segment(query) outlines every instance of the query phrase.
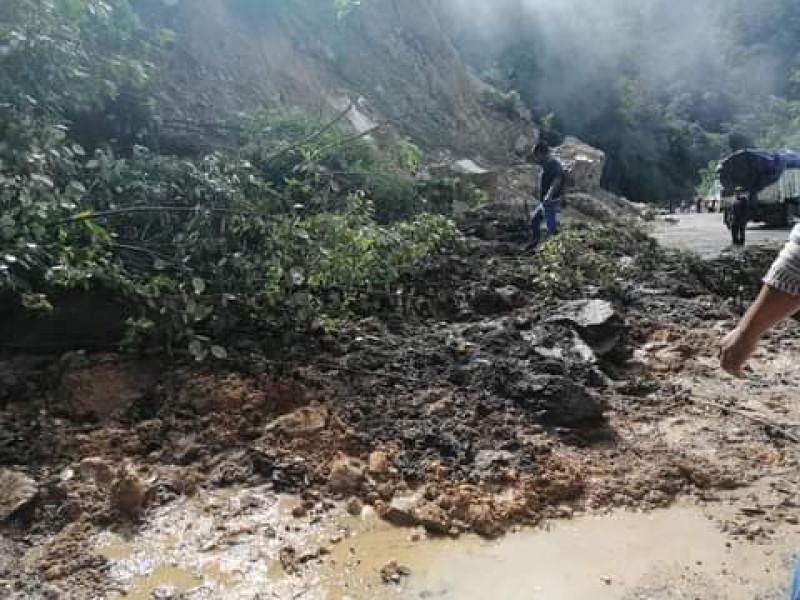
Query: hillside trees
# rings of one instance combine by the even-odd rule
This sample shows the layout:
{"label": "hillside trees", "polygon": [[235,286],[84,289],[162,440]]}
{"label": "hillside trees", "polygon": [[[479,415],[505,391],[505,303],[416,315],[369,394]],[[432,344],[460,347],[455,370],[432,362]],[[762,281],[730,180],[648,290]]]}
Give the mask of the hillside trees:
{"label": "hillside trees", "polygon": [[[381,149],[341,127],[341,115],[318,119],[288,110],[231,117],[224,125],[238,132],[236,144],[206,155],[164,156],[149,139],[158,121],[157,104],[150,100],[158,83],[157,53],[168,51],[170,32],[144,26],[127,0],[9,0],[0,7],[0,296],[5,315],[16,306],[36,311],[51,311],[54,291],[104,288],[126,299],[131,307],[128,343],[152,343],[189,352],[197,358],[224,357],[231,333],[245,331],[277,332],[318,326],[359,307],[376,293],[395,298],[402,278],[428,257],[453,247],[459,240],[454,227],[445,217],[427,213],[447,212],[447,204],[432,204],[400,163],[411,155],[408,147]],[[133,114],[125,144],[120,138],[120,114]],[[95,135],[85,136],[87,122]]]}

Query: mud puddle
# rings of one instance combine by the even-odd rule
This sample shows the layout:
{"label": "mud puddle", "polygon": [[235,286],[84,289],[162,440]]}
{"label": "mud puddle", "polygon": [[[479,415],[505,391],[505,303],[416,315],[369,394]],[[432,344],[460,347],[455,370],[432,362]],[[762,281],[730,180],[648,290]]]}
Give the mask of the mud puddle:
{"label": "mud puddle", "polygon": [[[110,598],[146,600],[180,594],[181,598],[197,599],[262,597],[293,598],[319,587],[310,564],[320,556],[321,525],[293,519],[290,514],[291,499],[277,496],[266,490],[254,490],[204,493],[155,511],[145,526],[134,535],[124,531],[102,533],[94,540],[95,552],[108,560],[111,566],[110,574],[119,592]],[[307,561],[301,577],[289,572],[294,567],[286,559],[288,549],[300,561]]]}
{"label": "mud puddle", "polygon": [[[395,528],[377,519],[369,509],[359,518],[339,513],[322,518],[295,519],[289,514],[292,501],[257,491],[206,495],[163,509],[134,539],[107,533],[96,540],[98,552],[111,561],[113,579],[119,584],[119,598],[147,599],[177,592],[185,599],[211,599],[297,598],[327,600],[367,600],[433,598],[466,600],[487,598],[568,600],[579,598],[605,599],[688,598],[743,600],[781,598],[789,578],[792,549],[800,547],[798,532],[779,536],[764,545],[737,541],[722,532],[718,518],[690,505],[649,513],[618,512],[553,523],[546,529],[526,530],[491,543],[469,535],[456,539],[429,539],[420,531]],[[393,561],[411,573],[394,586],[382,581],[381,569]]]}
{"label": "mud puddle", "polygon": [[[722,533],[715,520],[696,507],[683,506],[648,514],[619,512],[556,523],[548,531],[534,530],[513,534],[496,543],[474,540],[409,542],[408,534],[379,524],[352,540],[355,551],[344,574],[323,576],[333,599],[445,598],[463,600],[497,598],[508,600],[541,598],[546,600],[677,598],[731,599],[779,598],[790,576],[791,543],[779,547],[735,543]],[[409,568],[412,574],[401,590],[388,589],[380,583],[379,569],[391,558]],[[337,566],[326,569],[335,573]]]}

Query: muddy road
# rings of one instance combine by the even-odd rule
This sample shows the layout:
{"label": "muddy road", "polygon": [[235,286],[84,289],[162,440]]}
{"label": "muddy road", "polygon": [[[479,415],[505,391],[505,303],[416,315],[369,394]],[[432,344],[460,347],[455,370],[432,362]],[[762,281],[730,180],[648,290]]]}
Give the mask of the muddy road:
{"label": "muddy road", "polygon": [[792,556],[800,545],[800,401],[800,326],[793,323],[772,335],[743,381],[722,376],[717,367],[717,342],[741,312],[773,252],[755,249],[710,261],[670,253],[631,227],[574,227],[533,255],[525,251],[525,223],[513,217],[482,213],[465,225],[466,247],[429,265],[408,283],[409,295],[401,308],[379,306],[300,343],[272,348],[242,342],[223,365],[206,366],[119,354],[5,357],[0,368],[0,598],[120,598],[370,600],[389,598],[485,599],[488,580],[495,598],[548,598],[774,600],[786,591]]}
{"label": "muddy road", "polygon": [[[710,258],[718,255],[731,247],[731,239],[730,234],[722,221],[722,215],[718,213],[705,213],[701,214],[684,214],[672,215],[659,222],[653,229],[653,233],[660,243],[666,246],[682,250],[689,250]],[[751,224],[748,229],[746,242],[750,245],[767,245],[772,246],[782,244],[787,240],[790,229],[769,229],[760,224]]]}

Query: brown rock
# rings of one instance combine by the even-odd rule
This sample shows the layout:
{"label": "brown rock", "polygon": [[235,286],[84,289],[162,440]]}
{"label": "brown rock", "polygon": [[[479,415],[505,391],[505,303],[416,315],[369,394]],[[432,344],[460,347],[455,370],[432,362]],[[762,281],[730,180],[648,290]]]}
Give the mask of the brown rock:
{"label": "brown rock", "polygon": [[375,506],[376,511],[381,518],[398,527],[417,527],[419,523],[415,515],[413,514],[415,501],[411,498],[396,498],[388,505],[381,503]]}
{"label": "brown rock", "polygon": [[362,463],[356,459],[350,457],[342,456],[339,459],[335,460],[331,466],[328,484],[329,489],[334,493],[344,495],[352,495],[359,491],[365,480],[364,467]]}
{"label": "brown rock", "polygon": [[347,511],[351,516],[358,517],[362,515],[363,509],[363,503],[360,499],[356,497],[352,497],[347,504]]}
{"label": "brown rock", "polygon": [[123,466],[119,470],[111,489],[110,501],[111,509],[121,517],[135,521],[139,519],[145,507],[148,488],[144,480],[128,466]]}
{"label": "brown rock", "polygon": [[505,532],[505,526],[494,513],[491,507],[486,504],[477,504],[469,507],[469,518],[472,531],[481,536],[488,538],[496,538],[502,536]]}
{"label": "brown rock", "polygon": [[415,508],[412,512],[412,514],[418,524],[425,528],[430,533],[436,535],[446,535],[449,531],[451,527],[451,522],[446,512],[439,506],[429,503]]}
{"label": "brown rock", "polygon": [[378,486],[377,492],[381,499],[387,502],[391,501],[395,494],[395,486],[390,483],[385,483]]}
{"label": "brown rock", "polygon": [[385,478],[389,473],[389,461],[387,453],[382,451],[375,451],[370,454],[368,462],[368,468],[369,474],[378,479]]}
{"label": "brown rock", "polygon": [[315,434],[325,429],[328,421],[328,415],[327,411],[319,407],[304,407],[277,418],[268,425],[267,430],[274,431],[289,436],[307,436]]}
{"label": "brown rock", "polygon": [[82,479],[93,482],[104,487],[110,486],[113,482],[115,476],[113,468],[106,460],[98,457],[90,457],[81,461],[78,467],[78,471]]}
{"label": "brown rock", "polygon": [[36,498],[38,491],[36,484],[34,480],[21,473],[7,469],[0,469],[0,522],[5,521],[18,511],[28,505]]}
{"label": "brown rock", "polygon": [[399,584],[402,579],[411,575],[411,571],[408,567],[402,566],[396,561],[391,561],[380,570],[381,579],[386,584]]}
{"label": "brown rock", "polygon": [[292,516],[295,518],[302,518],[308,515],[308,509],[304,503],[296,506],[292,509]]}

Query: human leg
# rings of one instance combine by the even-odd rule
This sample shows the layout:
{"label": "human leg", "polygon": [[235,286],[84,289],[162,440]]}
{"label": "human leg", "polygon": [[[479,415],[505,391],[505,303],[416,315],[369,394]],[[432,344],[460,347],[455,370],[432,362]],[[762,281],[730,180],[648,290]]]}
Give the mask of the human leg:
{"label": "human leg", "polygon": [[532,212],[530,218],[531,240],[531,246],[533,249],[537,248],[541,240],[541,231],[544,218],[544,211],[542,206],[540,205]]}
{"label": "human leg", "polygon": [[556,199],[544,205],[544,209],[547,229],[550,236],[556,236],[559,232],[559,220],[558,218],[560,210],[560,201]]}

